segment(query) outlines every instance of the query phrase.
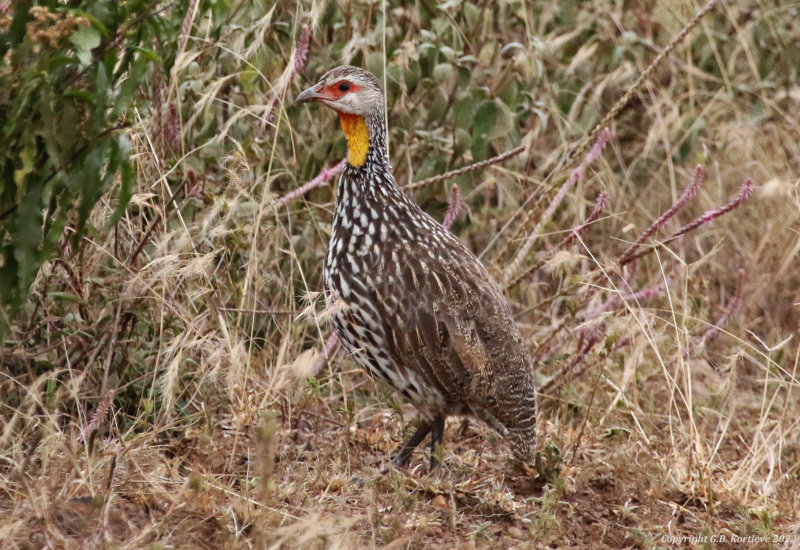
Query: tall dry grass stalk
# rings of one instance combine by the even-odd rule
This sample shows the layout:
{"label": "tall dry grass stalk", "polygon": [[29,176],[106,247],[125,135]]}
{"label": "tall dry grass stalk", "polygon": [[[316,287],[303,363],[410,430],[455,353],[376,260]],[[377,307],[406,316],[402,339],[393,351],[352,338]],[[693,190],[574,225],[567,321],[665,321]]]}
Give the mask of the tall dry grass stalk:
{"label": "tall dry grass stalk", "polygon": [[[129,132],[139,185],[117,226],[102,230],[116,206],[114,191],[98,204],[83,251],[69,251],[45,266],[34,288],[34,301],[0,355],[0,537],[9,548],[149,547],[250,548],[657,547],[665,535],[790,535],[798,531],[798,299],[800,200],[796,187],[800,138],[791,87],[774,84],[797,33],[779,25],[792,6],[708,3],[698,13],[690,1],[647,9],[581,3],[568,23],[563,5],[531,4],[504,11],[495,5],[451,6],[414,10],[388,0],[386,6],[244,2],[222,16],[196,1],[178,19],[182,52],[169,76],[153,74],[149,105]],[[550,459],[549,484],[510,476],[506,449],[489,429],[471,421],[447,424],[445,466],[436,476],[423,475],[424,457],[415,454],[410,471],[377,475],[415,417],[411,408],[376,384],[336,347],[321,300],[320,272],[333,213],[333,181],[345,149],[334,117],[288,105],[293,93],[334,64],[353,61],[385,73],[396,176],[427,210],[455,230],[473,250],[489,249],[498,273],[508,270],[505,289],[535,360],[540,391],[540,450]],[[472,92],[483,102],[518,97],[507,132],[493,136],[485,157],[478,157],[451,113]],[[573,172],[599,135],[592,129],[613,128],[614,136],[588,170]],[[539,81],[521,92],[510,87],[522,73]],[[375,55],[384,39],[389,57]],[[385,31],[375,16],[388,13]]]}

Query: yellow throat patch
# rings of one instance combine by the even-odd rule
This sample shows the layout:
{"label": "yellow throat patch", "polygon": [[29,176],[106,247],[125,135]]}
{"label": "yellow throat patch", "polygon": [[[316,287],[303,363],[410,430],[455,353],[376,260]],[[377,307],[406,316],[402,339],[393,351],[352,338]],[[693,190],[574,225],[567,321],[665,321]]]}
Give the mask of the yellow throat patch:
{"label": "yellow throat patch", "polygon": [[362,116],[345,113],[339,113],[340,122],[348,144],[348,159],[350,164],[355,167],[360,167],[365,163],[369,147],[369,132],[365,120]]}

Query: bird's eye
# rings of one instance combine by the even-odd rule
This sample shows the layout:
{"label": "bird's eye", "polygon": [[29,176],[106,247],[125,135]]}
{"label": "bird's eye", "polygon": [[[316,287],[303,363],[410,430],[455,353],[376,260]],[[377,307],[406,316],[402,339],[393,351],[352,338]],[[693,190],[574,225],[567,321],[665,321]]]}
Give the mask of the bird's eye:
{"label": "bird's eye", "polygon": [[350,88],[350,84],[348,82],[344,82],[340,84],[339,83],[338,89],[343,92],[347,92]]}

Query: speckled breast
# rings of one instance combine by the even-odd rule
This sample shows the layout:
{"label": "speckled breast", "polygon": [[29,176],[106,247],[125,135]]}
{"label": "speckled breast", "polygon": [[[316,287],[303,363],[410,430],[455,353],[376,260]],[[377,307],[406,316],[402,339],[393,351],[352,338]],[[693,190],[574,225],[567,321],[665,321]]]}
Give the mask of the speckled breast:
{"label": "speckled breast", "polygon": [[[333,310],[332,317],[334,328],[342,343],[358,364],[372,375],[386,382],[409,398],[415,398],[407,392],[408,383],[393,363],[386,350],[385,335],[376,301],[375,278],[380,276],[381,267],[382,243],[386,235],[386,224],[380,208],[375,205],[371,206],[360,197],[364,184],[347,172],[341,179],[338,190],[336,211],[323,272],[323,283],[327,306]],[[367,177],[366,172],[357,171],[358,176]]]}

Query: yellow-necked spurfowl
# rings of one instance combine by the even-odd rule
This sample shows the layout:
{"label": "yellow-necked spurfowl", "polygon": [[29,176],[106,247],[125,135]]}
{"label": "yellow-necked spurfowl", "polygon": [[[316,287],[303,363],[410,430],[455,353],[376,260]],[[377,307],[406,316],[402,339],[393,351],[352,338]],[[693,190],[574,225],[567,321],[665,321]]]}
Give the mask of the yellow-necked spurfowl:
{"label": "yellow-necked spurfowl", "polygon": [[295,102],[319,101],[337,111],[348,145],[348,162],[339,181],[334,219],[323,272],[326,301],[334,308],[333,323],[341,342],[361,367],[399,392],[416,406],[422,418],[418,428],[392,459],[394,465],[405,466],[415,448],[431,433],[431,468],[437,466],[437,445],[442,443],[445,416],[471,414],[487,423],[510,441],[516,459],[531,465],[536,441],[536,396],[532,361],[500,288],[474,254],[459,240],[404,194],[395,182],[387,152],[383,94],[378,79],[368,71],[352,66],[341,66],[328,71],[317,84],[303,91]]}

